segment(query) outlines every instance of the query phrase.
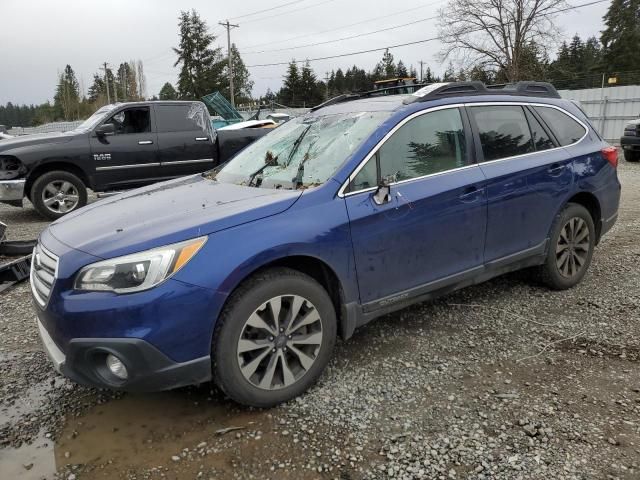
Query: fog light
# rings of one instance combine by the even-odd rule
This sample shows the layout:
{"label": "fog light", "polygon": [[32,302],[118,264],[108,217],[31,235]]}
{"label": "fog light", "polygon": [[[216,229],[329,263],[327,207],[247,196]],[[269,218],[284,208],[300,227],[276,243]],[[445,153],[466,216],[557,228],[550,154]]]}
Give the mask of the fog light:
{"label": "fog light", "polygon": [[112,354],[108,354],[106,358],[106,363],[107,367],[112,374],[118,378],[124,380],[128,379],[128,373],[126,368],[122,361]]}

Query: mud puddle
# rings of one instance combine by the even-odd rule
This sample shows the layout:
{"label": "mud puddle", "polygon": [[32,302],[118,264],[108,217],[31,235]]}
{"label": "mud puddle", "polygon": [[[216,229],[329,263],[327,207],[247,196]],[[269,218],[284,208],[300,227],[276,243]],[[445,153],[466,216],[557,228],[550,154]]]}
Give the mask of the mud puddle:
{"label": "mud puddle", "polygon": [[[190,388],[169,392],[150,394],[128,394],[119,399],[95,406],[82,416],[69,419],[55,444],[55,460],[59,471],[74,472],[78,478],[126,478],[138,474],[146,477],[179,478],[290,478],[277,469],[287,464],[287,458],[295,458],[293,451],[304,447],[293,445],[291,437],[280,435],[273,411],[248,409],[223,400],[218,393],[211,393],[208,388]],[[318,474],[309,477],[305,472],[293,471],[291,478],[318,478]]]}
{"label": "mud puddle", "polygon": [[33,443],[24,445],[18,448],[12,448],[0,449],[0,478],[7,479],[25,480],[48,479],[54,477],[56,470],[56,466],[53,441],[44,437],[38,437]]}

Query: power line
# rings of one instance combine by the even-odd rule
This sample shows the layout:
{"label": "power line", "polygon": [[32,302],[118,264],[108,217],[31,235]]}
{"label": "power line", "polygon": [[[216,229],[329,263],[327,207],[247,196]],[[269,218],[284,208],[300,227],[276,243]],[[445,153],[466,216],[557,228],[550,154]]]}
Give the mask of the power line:
{"label": "power line", "polygon": [[251,16],[270,11],[294,4],[300,3],[307,0],[296,0],[286,3],[282,4],[272,7],[237,16],[232,17],[228,17],[233,20],[235,20]]}
{"label": "power line", "polygon": [[328,44],[375,34],[420,23],[438,18],[438,16],[434,16],[418,20],[417,20],[403,24],[372,31],[331,40],[320,42],[277,49],[247,52],[242,53],[245,55],[250,54],[267,53],[291,50]]}
{"label": "power line", "polygon": [[314,36],[332,32],[356,26],[378,20],[400,15],[442,3],[446,0],[439,0],[428,4],[425,4],[409,9],[392,13],[385,15],[372,18],[334,28],[296,36],[294,37],[289,37],[285,39],[258,44],[249,45],[244,47],[249,49],[258,47],[262,47],[275,44],[282,43],[302,38],[307,38],[310,36]]}
{"label": "power line", "polygon": [[301,8],[292,10],[271,15],[250,20],[243,22],[244,24],[256,22],[269,19],[271,18],[278,17],[305,10],[328,3],[336,1],[337,0],[326,0]]}
{"label": "power line", "polygon": [[[311,58],[303,60],[296,60],[263,64],[248,65],[247,68],[287,65],[291,63],[302,63],[340,58],[385,50],[389,49],[425,43],[438,40],[438,36],[430,38],[376,48],[323,57]],[[573,6],[571,6],[556,10],[543,15],[541,16],[548,16],[597,4],[608,2],[610,0],[595,0],[595,1]],[[486,30],[483,28],[469,30],[468,32],[471,33]],[[514,22],[506,22],[506,24],[510,24]]]}

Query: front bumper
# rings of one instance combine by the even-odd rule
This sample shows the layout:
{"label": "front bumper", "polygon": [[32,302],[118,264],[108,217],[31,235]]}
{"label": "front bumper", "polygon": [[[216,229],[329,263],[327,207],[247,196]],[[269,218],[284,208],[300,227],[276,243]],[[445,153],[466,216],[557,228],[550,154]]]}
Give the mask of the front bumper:
{"label": "front bumper", "polygon": [[24,192],[26,181],[25,179],[19,179],[17,180],[6,180],[0,181],[0,202],[21,202],[24,196]]}
{"label": "front bumper", "polygon": [[[156,348],[144,340],[132,338],[81,338],[70,340],[65,353],[59,348],[40,321],[36,320],[43,345],[55,368],[58,372],[78,383],[100,388],[129,391],[160,391],[205,382],[211,380],[211,356],[206,356],[185,362],[174,362]],[[127,369],[128,377],[125,381],[116,377],[106,368],[106,357],[109,353],[121,359]]]}
{"label": "front bumper", "polygon": [[624,136],[620,138],[621,149],[627,150],[640,151],[640,136]]}

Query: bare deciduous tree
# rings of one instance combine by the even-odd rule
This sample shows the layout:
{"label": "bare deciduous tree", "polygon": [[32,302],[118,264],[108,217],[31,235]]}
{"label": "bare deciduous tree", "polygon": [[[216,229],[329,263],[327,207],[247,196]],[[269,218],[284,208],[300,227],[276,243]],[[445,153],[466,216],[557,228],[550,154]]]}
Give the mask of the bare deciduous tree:
{"label": "bare deciduous tree", "polygon": [[565,0],[451,0],[447,6],[440,10],[439,31],[440,39],[444,46],[441,52],[442,60],[454,59],[464,64],[465,68],[479,67],[499,72],[509,81],[522,80],[527,71],[526,63],[532,60],[528,54],[533,44],[542,49],[543,54],[554,42],[560,32],[554,23],[554,13],[566,5]]}

